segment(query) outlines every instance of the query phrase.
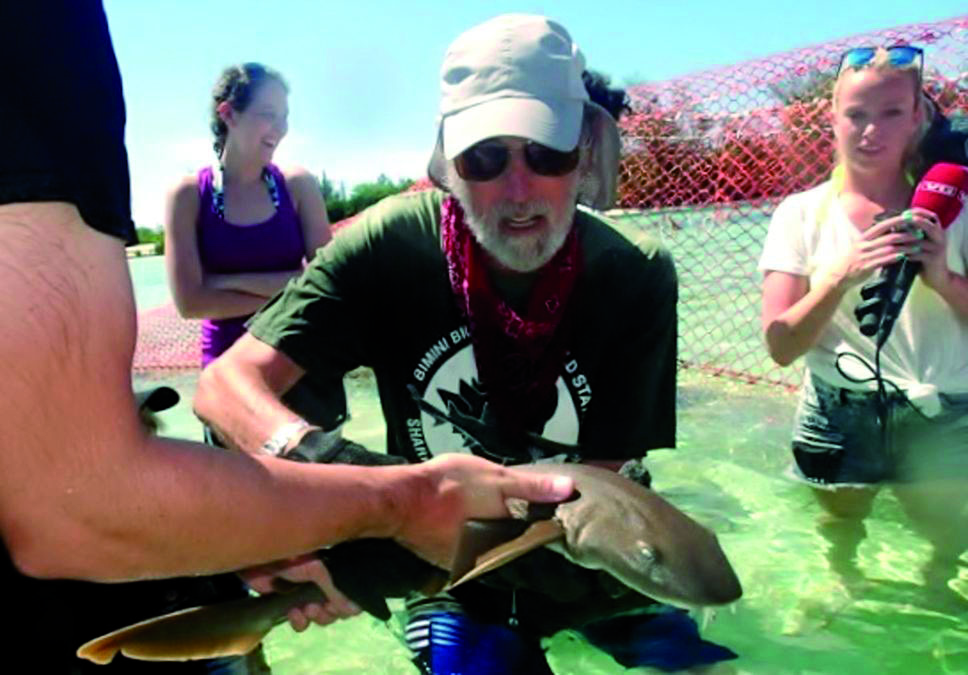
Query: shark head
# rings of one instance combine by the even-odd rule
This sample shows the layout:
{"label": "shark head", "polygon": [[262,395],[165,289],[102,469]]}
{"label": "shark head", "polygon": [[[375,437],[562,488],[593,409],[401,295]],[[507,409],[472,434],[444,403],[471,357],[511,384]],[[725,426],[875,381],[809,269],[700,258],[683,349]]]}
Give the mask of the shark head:
{"label": "shark head", "polygon": [[723,605],[737,600],[742,594],[740,582],[714,534],[652,491],[611,472],[596,472],[590,480],[589,467],[580,467],[576,480],[581,497],[557,506],[555,517],[561,524],[564,537],[550,546],[581,566],[607,571],[625,585],[644,595],[676,605],[697,606]]}
{"label": "shark head", "polygon": [[738,599],[742,593],[740,582],[725,557],[714,535],[706,531],[708,542],[698,547],[665,549],[647,540],[639,539],[621,555],[611,560],[607,568],[608,572],[624,584],[642,594],[671,604],[690,606],[710,606],[728,604]]}

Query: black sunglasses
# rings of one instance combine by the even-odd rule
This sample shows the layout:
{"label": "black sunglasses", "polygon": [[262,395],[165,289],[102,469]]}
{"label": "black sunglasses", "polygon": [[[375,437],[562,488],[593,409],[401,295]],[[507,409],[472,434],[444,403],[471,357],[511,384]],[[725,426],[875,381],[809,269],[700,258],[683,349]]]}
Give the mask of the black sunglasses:
{"label": "black sunglasses", "polygon": [[[495,139],[488,139],[472,146],[456,157],[454,161],[457,173],[463,180],[481,182],[493,180],[503,173],[510,161],[511,151],[503,142]],[[571,172],[577,167],[579,160],[579,149],[577,145],[572,151],[563,152],[532,141],[527,141],[523,147],[525,161],[530,170],[538,175],[552,177],[562,176]]]}
{"label": "black sunglasses", "polygon": [[[895,45],[884,48],[888,56],[888,63],[894,68],[903,68],[917,62],[920,82],[923,74],[923,48],[909,45]],[[856,47],[843,52],[837,72],[838,76],[845,66],[853,69],[859,69],[869,64],[875,56],[877,51],[877,47]]]}

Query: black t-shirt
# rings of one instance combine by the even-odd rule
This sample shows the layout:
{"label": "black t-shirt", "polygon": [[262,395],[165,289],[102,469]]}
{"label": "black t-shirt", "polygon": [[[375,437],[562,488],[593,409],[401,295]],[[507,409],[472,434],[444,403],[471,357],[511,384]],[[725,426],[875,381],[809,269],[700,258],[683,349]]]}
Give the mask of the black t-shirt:
{"label": "black t-shirt", "polygon": [[0,204],[21,202],[58,201],[74,203],[87,225],[133,244],[136,237],[131,216],[129,172],[124,139],[125,113],[120,75],[100,0],[31,0],[27,2],[0,2],[0,63],[5,64],[0,105]]}
{"label": "black t-shirt", "polygon": [[[479,385],[468,326],[452,294],[439,236],[441,192],[431,191],[391,197],[374,206],[321,250],[303,276],[266,305],[248,326],[254,336],[280,350],[314,377],[334,382],[359,365],[374,369],[387,428],[387,452],[422,461],[446,451],[469,451],[461,432],[421,409],[415,397],[441,412],[457,410],[482,422],[487,401]],[[572,328],[557,383],[558,403],[540,435],[563,444],[579,444],[582,458],[617,459],[640,457],[651,449],[675,446],[676,301],[677,281],[671,256],[649,238],[634,246],[597,215],[578,209],[575,222],[583,263],[568,309]],[[473,450],[498,461],[521,461],[482,452]]]}

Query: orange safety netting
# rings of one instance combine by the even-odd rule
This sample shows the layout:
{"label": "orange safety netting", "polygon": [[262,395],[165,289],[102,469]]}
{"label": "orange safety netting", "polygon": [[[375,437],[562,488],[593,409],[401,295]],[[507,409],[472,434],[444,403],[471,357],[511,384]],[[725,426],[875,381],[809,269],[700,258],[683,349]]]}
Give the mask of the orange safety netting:
{"label": "orange safety netting", "polygon": [[182,319],[172,303],[160,307],[138,313],[138,333],[133,365],[133,370],[140,374],[159,371],[197,369],[201,366],[200,320]]}
{"label": "orange safety netting", "polygon": [[[622,118],[623,154],[620,171],[619,210],[613,214],[623,232],[650,231],[660,236],[676,258],[680,279],[680,364],[741,379],[793,386],[800,380],[797,369],[780,370],[769,360],[760,335],[758,258],[772,210],[783,196],[817,185],[829,176],[833,158],[832,135],[828,121],[830,88],[841,52],[852,46],[909,43],[925,47],[925,88],[945,113],[968,114],[968,15],[947,20],[906,26],[863,34],[669,81],[629,88],[633,112]],[[141,315],[135,371],[199,367],[198,322],[184,322],[170,306]],[[429,188],[429,182],[421,179],[414,188]]]}
{"label": "orange safety netting", "polygon": [[968,15],[943,21],[905,26],[855,36],[662,83],[631,87],[633,113],[622,119],[623,144],[619,204],[624,210],[618,219],[621,226],[648,229],[658,234],[675,256],[680,277],[680,360],[682,365],[747,380],[794,386],[801,376],[797,369],[781,370],[769,360],[760,332],[758,259],[772,211],[784,196],[815,186],[829,177],[833,161],[833,137],[828,118],[832,85],[841,52],[851,47],[909,43],[925,48],[924,87],[945,113],[968,114]]}

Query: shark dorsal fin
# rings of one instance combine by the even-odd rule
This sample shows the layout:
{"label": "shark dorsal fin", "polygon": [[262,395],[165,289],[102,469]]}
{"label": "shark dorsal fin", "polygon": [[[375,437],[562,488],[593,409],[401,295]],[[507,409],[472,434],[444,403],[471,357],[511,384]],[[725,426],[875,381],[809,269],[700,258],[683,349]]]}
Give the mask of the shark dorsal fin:
{"label": "shark dorsal fin", "polygon": [[547,519],[531,522],[510,519],[493,521],[468,521],[462,534],[458,552],[452,569],[451,580],[444,590],[448,590],[496,569],[535,549],[562,538],[565,534],[562,526],[554,519]]}

